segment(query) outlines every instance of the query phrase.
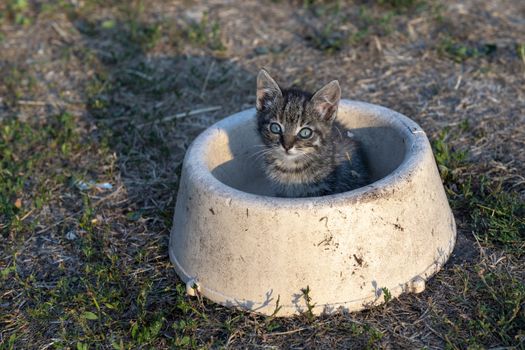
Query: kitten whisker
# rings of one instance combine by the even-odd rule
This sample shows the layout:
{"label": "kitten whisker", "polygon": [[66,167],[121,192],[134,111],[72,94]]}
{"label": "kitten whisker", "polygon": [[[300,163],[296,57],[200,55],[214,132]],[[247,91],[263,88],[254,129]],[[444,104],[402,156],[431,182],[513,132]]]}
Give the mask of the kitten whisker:
{"label": "kitten whisker", "polygon": [[249,158],[253,158],[256,160],[254,161],[258,161],[262,158],[268,154],[270,154],[272,151],[272,149],[261,149],[263,150],[259,150],[250,155]]}

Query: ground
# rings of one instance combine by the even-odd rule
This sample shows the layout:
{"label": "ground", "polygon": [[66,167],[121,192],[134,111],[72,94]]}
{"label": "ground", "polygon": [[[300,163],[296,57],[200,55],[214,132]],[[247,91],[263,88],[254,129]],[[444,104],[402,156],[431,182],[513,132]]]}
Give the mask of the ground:
{"label": "ground", "polygon": [[[482,1],[381,0],[371,1],[241,1],[3,0],[0,11],[0,349],[259,348],[454,348],[525,347],[525,30],[525,2],[518,0]],[[255,75],[264,66],[280,83],[314,89],[333,79],[339,79],[344,97],[380,104],[406,114],[420,124],[429,136],[458,227],[458,240],[452,258],[419,295],[406,295],[375,308],[357,313],[315,317],[307,313],[293,318],[265,317],[224,308],[205,299],[188,297],[169,261],[167,249],[182,159],[189,144],[201,130],[231,113],[254,106]]]}

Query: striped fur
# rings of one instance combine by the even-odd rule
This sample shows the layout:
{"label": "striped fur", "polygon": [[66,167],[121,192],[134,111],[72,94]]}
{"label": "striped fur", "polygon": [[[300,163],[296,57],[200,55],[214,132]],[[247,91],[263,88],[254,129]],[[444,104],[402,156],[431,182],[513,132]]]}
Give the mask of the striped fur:
{"label": "striped fur", "polygon": [[[265,70],[260,71],[257,81],[257,116],[258,128],[264,147],[261,152],[264,156],[266,174],[272,184],[277,195],[284,197],[303,197],[318,196],[348,191],[365,185],[369,179],[359,143],[349,136],[348,130],[336,121],[337,108],[340,98],[340,89],[337,81],[331,82],[314,94],[295,89],[281,89]],[[313,132],[311,138],[303,139],[297,134],[303,127],[309,127]],[[283,131],[278,134],[270,132],[270,123],[278,123]]]}

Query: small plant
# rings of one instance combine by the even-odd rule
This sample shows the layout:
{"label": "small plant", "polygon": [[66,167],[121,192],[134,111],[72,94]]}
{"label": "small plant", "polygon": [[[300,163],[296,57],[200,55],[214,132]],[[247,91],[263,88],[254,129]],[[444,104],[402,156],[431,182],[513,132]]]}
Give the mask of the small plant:
{"label": "small plant", "polygon": [[131,41],[136,43],[145,49],[149,49],[155,46],[158,41],[161,37],[162,32],[161,29],[162,29],[161,25],[157,23],[149,24],[138,24],[134,22],[130,22],[130,33]]}
{"label": "small plant", "polygon": [[382,289],[381,287],[382,294],[384,298],[384,301],[385,305],[389,303],[392,299],[392,295],[388,288],[384,287]]}
{"label": "small plant", "polygon": [[378,0],[378,3],[383,6],[387,6],[397,11],[402,12],[411,9],[420,7],[426,4],[424,0]]}
{"label": "small plant", "polygon": [[163,326],[165,319],[162,317],[154,319],[151,323],[142,323],[136,322],[132,325],[131,330],[131,335],[132,339],[136,340],[140,344],[146,344],[151,342],[155,340]]}
{"label": "small plant", "polygon": [[525,314],[522,309],[525,304],[525,285],[516,272],[509,271],[506,266],[487,264],[483,262],[472,267],[458,266],[454,268],[453,281],[447,280],[447,284],[451,282],[449,293],[457,296],[457,291],[463,291],[463,296],[455,298],[454,302],[443,306],[441,310],[434,310],[442,323],[445,327],[444,332],[447,348],[454,349],[476,349],[487,348],[489,344],[498,344],[502,347],[507,347],[521,349],[520,345],[525,341]]}
{"label": "small plant", "polygon": [[521,200],[518,194],[506,191],[502,187],[502,183],[492,182],[483,176],[479,181],[473,195],[469,197],[470,217],[472,221],[474,229],[474,233],[483,243],[499,246],[504,248],[508,251],[520,256],[524,254],[525,242],[525,202]]}
{"label": "small plant", "polygon": [[[454,209],[465,213],[472,225],[474,235],[486,245],[499,246],[512,253],[521,256],[525,245],[525,203],[520,199],[518,194],[505,190],[502,183],[486,177],[461,177],[461,169],[468,167],[467,158],[468,153],[464,150],[457,150],[450,146],[450,138],[455,135],[448,129],[444,129],[433,143],[434,154],[444,184]],[[468,123],[463,122],[458,129],[458,133],[468,128]]]}
{"label": "small plant", "polygon": [[8,0],[7,7],[7,11],[8,17],[10,17],[13,22],[19,25],[26,26],[31,24],[31,20],[28,16],[29,6],[28,0]]}
{"label": "small plant", "polygon": [[[155,45],[161,37],[162,33],[162,27],[160,23],[147,23],[142,20],[144,16],[145,6],[144,0],[132,0],[134,1],[122,3],[124,4],[121,10],[123,13],[126,21],[125,23],[129,36],[127,39],[131,42],[136,44],[141,48],[145,50],[149,49],[155,46]],[[102,27],[105,27],[109,29],[113,28],[115,24],[113,20],[107,20],[102,23]]]}
{"label": "small plant", "polygon": [[213,21],[210,23],[208,16],[208,14],[204,13],[199,23],[193,23],[188,27],[186,31],[186,35],[190,42],[194,43],[200,46],[208,46],[212,50],[221,51],[225,49],[225,47],[221,40],[220,26],[218,21]]}
{"label": "small plant", "polygon": [[458,150],[450,146],[448,142],[451,135],[450,129],[447,128],[440,132],[437,139],[433,143],[434,155],[442,178],[444,182],[450,181],[454,176],[454,171],[464,163],[468,154],[466,150]]}
{"label": "small plant", "polygon": [[77,342],[77,344],[76,349],[79,350],[87,350],[89,349],[89,345],[86,343],[81,342]]}
{"label": "small plant", "polygon": [[516,44],[516,51],[518,56],[522,61],[525,65],[525,44],[523,43],[520,43]]}
{"label": "small plant", "polygon": [[316,304],[312,304],[312,299],[310,295],[311,290],[310,289],[308,285],[306,288],[301,289],[302,295],[304,299],[306,307],[307,308],[304,314],[310,322],[314,320],[315,316],[314,315],[313,310]]}
{"label": "small plant", "polygon": [[15,342],[17,338],[16,334],[12,334],[9,338],[4,344],[4,342],[0,343],[0,350],[11,350],[15,349]]}
{"label": "small plant", "polygon": [[[130,1],[122,2],[122,5],[118,8],[124,21],[123,24],[126,30],[127,35],[117,39],[123,39],[129,42],[137,44],[144,48],[151,48],[160,37],[160,24],[148,24],[143,21],[145,9],[145,0],[132,0]],[[112,17],[102,22],[99,26],[103,29],[109,30],[118,27],[117,23]]]}
{"label": "small plant", "polygon": [[275,308],[271,315],[270,316],[271,318],[275,317],[280,310],[281,310],[282,306],[280,304],[280,294],[277,298]]}
{"label": "small plant", "polygon": [[307,36],[306,39],[310,41],[316,49],[323,51],[327,53],[333,53],[341,50],[346,42],[348,41],[348,34],[342,31],[334,30],[333,23],[329,23],[320,31],[316,31],[311,35]]}
{"label": "small plant", "polygon": [[493,54],[497,50],[497,46],[494,44],[483,44],[475,45],[458,41],[452,38],[447,36],[441,40],[441,42],[438,47],[438,51],[444,56],[449,58],[458,63],[463,62],[471,58],[475,58],[483,56],[488,56]]}
{"label": "small plant", "polygon": [[[10,232],[14,233],[20,231],[23,225],[22,220],[31,209],[40,209],[50,196],[50,188],[44,183],[45,175],[41,180],[38,175],[42,176],[42,167],[45,163],[45,169],[49,168],[48,164],[67,158],[71,149],[81,147],[75,146],[73,141],[75,134],[72,128],[73,123],[70,115],[66,113],[50,118],[50,124],[46,127],[34,128],[28,123],[13,119],[6,120],[0,127],[0,234],[7,236]],[[34,152],[35,147],[40,147],[41,152]],[[64,180],[59,177],[55,177],[57,181]],[[28,190],[33,193],[28,196]]]}
{"label": "small plant", "polygon": [[349,35],[348,31],[340,29],[341,26],[346,19],[344,15],[341,12],[341,3],[338,1],[332,2],[326,1],[328,2],[305,1],[302,6],[314,16],[318,18],[321,22],[319,25],[309,25],[308,30],[304,38],[311,43],[314,48],[329,54],[340,51],[348,41]]}
{"label": "small plant", "polygon": [[267,330],[267,331],[271,332],[281,326],[281,324],[275,320],[275,318],[282,307],[280,304],[280,294],[277,298],[275,308],[271,315],[265,318],[265,326]]}
{"label": "small plant", "polygon": [[0,93],[9,106],[15,106],[19,99],[32,93],[36,85],[36,80],[28,67],[18,64],[7,64],[3,65],[0,65],[0,75],[3,83],[0,87]]}
{"label": "small plant", "polygon": [[196,329],[198,325],[197,321],[192,318],[187,318],[174,322],[172,327],[176,332],[176,336],[174,340],[174,345],[178,348],[194,348],[196,344],[195,345],[195,340],[191,335]]}

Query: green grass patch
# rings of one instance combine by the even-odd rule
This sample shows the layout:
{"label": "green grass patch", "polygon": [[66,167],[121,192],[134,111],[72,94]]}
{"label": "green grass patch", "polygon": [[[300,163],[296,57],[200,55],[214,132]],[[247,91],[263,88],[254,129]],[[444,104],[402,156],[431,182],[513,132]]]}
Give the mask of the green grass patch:
{"label": "green grass patch", "polygon": [[31,14],[30,2],[27,0],[7,0],[6,5],[5,3],[6,10],[0,18],[0,20],[7,20],[11,23],[23,26],[29,26],[33,21]]}
{"label": "green grass patch", "polygon": [[45,125],[34,126],[27,122],[22,122],[14,118],[6,120],[0,127],[0,230],[4,236],[10,233],[16,233],[22,229],[22,218],[31,211],[40,209],[51,198],[50,181],[61,183],[67,181],[63,174],[51,174],[53,166],[60,166],[70,155],[75,150],[82,146],[75,142],[74,120],[71,115],[65,113],[54,117]]}
{"label": "green grass patch", "polygon": [[472,58],[487,57],[493,55],[497,51],[497,47],[495,44],[487,43],[475,43],[463,42],[448,36],[446,36],[438,43],[438,51],[441,55],[454,61],[460,63]]}
{"label": "green grass patch", "polygon": [[29,67],[25,66],[26,65],[10,62],[5,62],[5,64],[0,64],[0,77],[1,75],[3,84],[0,85],[0,92],[8,106],[15,107],[19,99],[26,97],[32,93],[36,86],[36,80]]}
{"label": "green grass patch", "polygon": [[328,22],[320,31],[316,31],[311,35],[306,36],[306,39],[311,42],[314,47],[319,50],[329,54],[337,52],[341,50],[345,45],[348,42],[349,34],[342,31],[337,30],[338,25],[332,22]]}
{"label": "green grass patch", "polygon": [[[371,4],[362,4],[356,7],[358,11],[348,11],[348,7],[343,7],[344,2],[336,1],[305,1],[303,5],[316,19],[321,25],[307,25],[308,29],[305,38],[314,48],[329,54],[339,52],[347,46],[357,46],[368,40],[373,36],[382,37],[387,37],[395,31],[400,22],[406,20],[404,15],[408,12],[428,12],[436,20],[441,12],[441,7],[437,4],[420,0],[379,0]],[[355,29],[346,29],[352,27]]]}
{"label": "green grass patch", "polygon": [[[379,36],[388,36],[393,30],[393,22],[396,14],[393,10],[385,11],[372,11],[366,6],[360,6],[357,16],[354,18],[339,11],[338,6],[330,5],[316,6],[315,15],[322,19],[323,23],[320,29],[312,29],[310,34],[305,37],[315,48],[329,54],[335,53],[341,50],[348,45],[359,45],[365,40],[374,35]],[[348,22],[352,22],[358,29],[353,31],[338,29]],[[329,8],[322,11],[318,8]]]}
{"label": "green grass patch", "polygon": [[516,45],[516,52],[521,61],[525,64],[525,44],[523,43],[519,43],[517,44]]}
{"label": "green grass patch", "polygon": [[508,252],[521,256],[525,254],[525,203],[520,197],[518,193],[514,193],[505,188],[501,182],[494,181],[485,177],[468,177],[467,180],[461,183],[459,196],[460,203],[465,209],[469,211],[474,235],[487,246],[491,246],[503,248]]}
{"label": "green grass patch", "polygon": [[451,283],[449,293],[453,294],[446,308],[433,311],[437,318],[433,321],[439,324],[448,349],[479,349],[486,348],[489,344],[520,349],[525,343],[525,315],[523,308],[525,304],[525,285],[519,277],[501,268],[482,263],[471,268],[460,266],[455,267],[453,280],[447,279],[447,283]]}
{"label": "green grass patch", "polygon": [[427,6],[427,2],[423,0],[377,0],[378,4],[394,10],[397,12],[401,13],[416,9],[420,9]]}
{"label": "green grass patch", "polygon": [[210,21],[208,14],[204,13],[200,21],[191,23],[184,29],[185,37],[188,41],[190,43],[194,45],[203,47],[207,47],[212,50],[219,51],[225,50],[225,47],[221,39],[221,34],[220,25],[218,21]]}
{"label": "green grass patch", "polygon": [[[450,138],[456,136],[447,128],[433,142],[434,155],[446,190],[452,205],[456,212],[466,217],[472,232],[485,246],[501,248],[510,253],[521,256],[525,253],[525,203],[518,194],[506,188],[504,183],[484,176],[463,175],[464,170],[472,166],[467,160],[468,154],[465,150],[457,149],[450,146]],[[461,132],[461,128],[468,128],[468,124],[464,123],[456,132]]]}

